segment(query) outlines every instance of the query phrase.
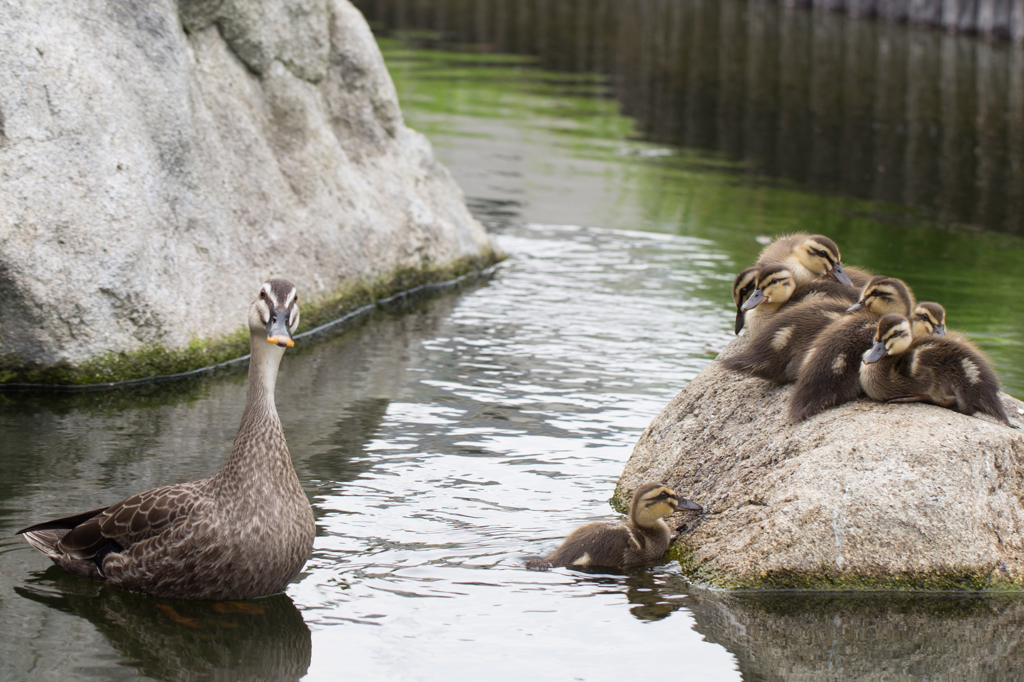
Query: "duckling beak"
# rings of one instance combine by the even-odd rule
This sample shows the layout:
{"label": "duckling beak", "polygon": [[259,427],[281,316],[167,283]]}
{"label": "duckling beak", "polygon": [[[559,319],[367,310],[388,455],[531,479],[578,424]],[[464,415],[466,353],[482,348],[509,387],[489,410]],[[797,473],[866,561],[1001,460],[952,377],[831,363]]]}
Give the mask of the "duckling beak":
{"label": "duckling beak", "polygon": [[271,317],[270,321],[267,325],[267,341],[272,344],[275,344],[281,347],[293,347],[294,345],[288,326],[288,310],[271,310]]}
{"label": "duckling beak", "polygon": [[846,312],[849,313],[855,312],[865,307],[865,301],[861,300],[847,308]]}
{"label": "duckling beak", "polygon": [[946,329],[945,325],[944,324],[935,326],[933,334],[937,335],[945,335]]}
{"label": "duckling beak", "polygon": [[876,341],[870,350],[866,351],[863,356],[863,364],[871,364],[878,361],[888,353],[884,342],[880,341]]}
{"label": "duckling beak", "polygon": [[839,282],[847,286],[853,286],[852,282],[846,274],[840,262],[836,261],[829,273],[829,275]]}
{"label": "duckling beak", "polygon": [[742,329],[745,323],[745,315],[742,309],[738,308],[737,311],[735,325],[735,334],[738,335]]}
{"label": "duckling beak", "polygon": [[675,508],[677,510],[703,511],[703,507],[685,498],[680,498],[676,501]]}
{"label": "duckling beak", "polygon": [[766,299],[766,298],[761,289],[755,289],[741,306],[740,310],[744,311],[752,309]]}

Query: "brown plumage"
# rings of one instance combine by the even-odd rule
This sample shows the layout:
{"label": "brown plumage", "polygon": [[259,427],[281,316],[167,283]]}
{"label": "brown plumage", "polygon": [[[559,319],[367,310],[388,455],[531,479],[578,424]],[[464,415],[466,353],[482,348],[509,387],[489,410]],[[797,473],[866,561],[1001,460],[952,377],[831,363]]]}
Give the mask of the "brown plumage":
{"label": "brown plumage", "polygon": [[945,320],[946,314],[944,308],[940,304],[933,302],[919,302],[914,310],[911,318],[913,335],[915,339],[934,334],[943,336],[946,332]]}
{"label": "brown plumage", "polygon": [[877,322],[872,348],[865,352],[859,370],[860,382],[866,394],[874,400],[897,402],[925,402],[950,408],[969,415],[980,412],[990,415],[1010,426],[1009,420],[1000,399],[997,377],[982,352],[962,338],[940,335],[929,335],[915,339],[912,330],[912,323],[902,315],[889,314]]}
{"label": "brown plumage", "polygon": [[789,402],[789,416],[792,421],[799,421],[824,410],[852,400],[861,394],[859,375],[860,358],[871,345],[878,319],[889,312],[909,315],[914,306],[912,292],[901,280],[876,275],[863,289],[860,300],[848,309],[849,313],[832,322],[817,335],[812,346],[807,352],[798,372],[798,378]]}
{"label": "brown plumage", "polygon": [[229,459],[221,471],[211,478],[149,490],[107,507],[35,525],[20,531],[29,543],[70,573],[156,596],[191,599],[250,599],[282,591],[310,557],[315,528],[312,511],[294,470],[274,402],[274,391],[281,358],[299,321],[296,288],[284,279],[266,281],[248,311],[251,349],[246,404]]}
{"label": "brown plumage", "polygon": [[831,298],[846,301],[848,305],[857,301],[859,297],[859,291],[828,278],[819,277],[800,284],[788,265],[773,265],[761,268],[758,272],[755,287],[741,307],[745,314],[745,321],[750,335],[759,335],[767,323],[783,309],[787,309],[793,305],[809,299],[822,299]]}
{"label": "brown plumage", "polygon": [[781,383],[796,381],[799,367],[807,350],[818,333],[830,322],[839,318],[858,297],[858,291],[831,280],[819,279],[807,284],[794,286],[794,279],[787,267],[778,265],[765,268],[758,280],[758,287],[751,296],[755,300],[760,295],[763,301],[755,304],[754,312],[774,301],[778,310],[770,315],[752,318],[755,322],[747,333],[754,335],[749,344],[740,352],[721,361],[726,368]]}
{"label": "brown plumage", "polygon": [[662,484],[649,483],[640,486],[634,494],[628,520],[622,523],[589,523],[573,531],[557,550],[546,558],[527,560],[526,567],[533,569],[545,569],[564,566],[587,567],[629,567],[656,561],[665,553],[671,540],[671,531],[662,518],[679,509],[700,511],[701,507],[677,494]]}

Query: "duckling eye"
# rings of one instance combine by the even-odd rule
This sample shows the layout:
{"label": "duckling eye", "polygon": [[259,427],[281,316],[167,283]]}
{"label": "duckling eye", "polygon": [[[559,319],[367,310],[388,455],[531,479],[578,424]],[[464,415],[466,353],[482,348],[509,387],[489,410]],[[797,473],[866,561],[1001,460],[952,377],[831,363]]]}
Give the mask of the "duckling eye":
{"label": "duckling eye", "polygon": [[260,299],[264,299],[266,298],[266,294],[265,291],[261,290],[259,296]]}

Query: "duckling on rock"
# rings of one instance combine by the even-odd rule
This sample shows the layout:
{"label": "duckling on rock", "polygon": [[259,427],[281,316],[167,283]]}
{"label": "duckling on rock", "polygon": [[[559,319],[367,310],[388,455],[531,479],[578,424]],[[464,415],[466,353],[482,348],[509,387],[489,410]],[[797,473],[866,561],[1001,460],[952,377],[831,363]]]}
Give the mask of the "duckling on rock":
{"label": "duckling on rock", "polygon": [[799,283],[809,282],[819,276],[826,275],[845,285],[860,288],[870,279],[871,274],[857,268],[845,268],[841,263],[841,256],[837,245],[829,238],[822,235],[808,235],[803,232],[780,237],[763,249],[755,264],[760,267],[771,265],[782,264],[789,267]]}
{"label": "duckling on rock", "polygon": [[280,362],[300,321],[296,287],[281,278],[264,282],[247,315],[251,349],[245,407],[231,453],[224,467],[210,478],[152,489],[105,507],[21,529],[28,543],[69,573],[155,596],[185,599],[218,600],[251,599],[283,591],[311,555],[315,526],[312,510],[294,469],[273,398]]}
{"label": "duckling on rock", "polygon": [[844,309],[859,299],[859,291],[853,288],[827,278],[818,278],[800,284],[789,266],[780,264],[761,268],[756,276],[755,287],[741,307],[749,334],[758,336],[766,323],[784,306],[788,306],[810,298],[824,299],[831,298],[845,301]]}
{"label": "duckling on rock", "polygon": [[864,287],[860,300],[848,308],[848,313],[827,325],[817,336],[799,368],[797,381],[789,401],[789,419],[797,422],[827,409],[849,401],[861,394],[859,375],[860,358],[871,346],[878,319],[885,314],[894,313],[909,315],[914,308],[913,295],[909,288],[900,279],[876,276]]}
{"label": "duckling on rock", "polygon": [[573,531],[557,550],[547,557],[527,560],[526,568],[544,570],[556,567],[631,567],[656,561],[666,552],[671,540],[671,532],[663,518],[678,510],[702,511],[702,507],[678,495],[669,488],[659,483],[648,483],[639,487],[633,495],[628,521],[620,523],[589,523]]}
{"label": "duckling on rock", "polygon": [[985,413],[1011,426],[999,396],[998,381],[994,372],[981,352],[964,339],[941,335],[930,335],[915,339],[911,322],[902,315],[888,314],[878,321],[872,347],[864,353],[859,375],[864,392],[873,399],[885,402],[925,402],[954,409],[964,414]]}
{"label": "duckling on rock", "polygon": [[[763,318],[753,317],[756,334],[743,350],[721,360],[725,368],[770,380],[781,384],[795,381],[807,350],[812,346],[815,338],[829,323],[840,318],[858,297],[858,291],[830,280],[823,280],[794,287],[792,277],[785,266],[771,266],[762,271],[765,275],[758,283],[764,287],[756,290],[751,299],[764,290],[763,301],[789,301],[783,308],[762,322]],[[760,303],[754,312],[767,303]],[[827,290],[834,290],[833,294],[826,294]],[[787,299],[789,292],[793,292],[793,296]]]}

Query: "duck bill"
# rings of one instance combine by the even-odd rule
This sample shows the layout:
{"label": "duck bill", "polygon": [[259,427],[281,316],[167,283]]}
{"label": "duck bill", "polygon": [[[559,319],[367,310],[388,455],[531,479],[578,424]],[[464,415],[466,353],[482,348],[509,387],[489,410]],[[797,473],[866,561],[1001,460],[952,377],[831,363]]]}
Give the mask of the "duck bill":
{"label": "duck bill", "polygon": [[267,341],[272,344],[282,347],[294,347],[294,342],[287,324],[288,316],[288,311],[273,310],[271,313],[271,319],[267,326]]}
{"label": "duck bill", "polygon": [[846,313],[852,313],[862,309],[866,306],[863,301],[859,301],[847,308]]}
{"label": "duck bill", "polygon": [[934,329],[933,334],[938,335],[945,335],[946,331],[945,324],[941,325],[937,325]]}
{"label": "duck bill", "polygon": [[735,323],[735,334],[738,335],[744,326],[745,322],[745,314],[742,309],[738,308],[737,311]]}
{"label": "duck bill", "polygon": [[676,510],[703,511],[703,507],[695,503],[688,499],[684,498],[680,498],[675,506]]}
{"label": "duck bill", "polygon": [[755,289],[748,298],[742,305],[740,309],[742,311],[746,311],[754,308],[767,298],[760,289]]}
{"label": "duck bill", "polygon": [[863,359],[863,364],[871,364],[878,361],[888,353],[885,344],[881,340],[873,344],[872,348],[865,352]]}
{"label": "duck bill", "polygon": [[829,272],[829,275],[839,282],[847,286],[853,286],[852,282],[847,275],[842,267],[840,262],[837,261]]}

